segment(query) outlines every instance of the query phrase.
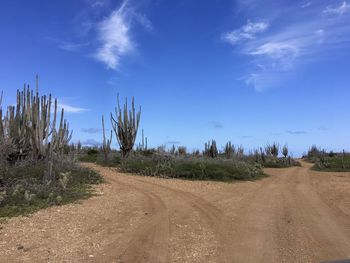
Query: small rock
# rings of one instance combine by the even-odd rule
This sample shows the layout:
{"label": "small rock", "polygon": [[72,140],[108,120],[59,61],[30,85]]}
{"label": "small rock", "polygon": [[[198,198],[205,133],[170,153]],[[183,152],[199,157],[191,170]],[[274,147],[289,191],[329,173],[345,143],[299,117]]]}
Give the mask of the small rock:
{"label": "small rock", "polygon": [[90,254],[92,255],[89,255],[89,258],[94,258],[94,255]]}
{"label": "small rock", "polygon": [[18,244],[17,249],[20,250],[24,249],[24,246],[23,245],[19,245]]}

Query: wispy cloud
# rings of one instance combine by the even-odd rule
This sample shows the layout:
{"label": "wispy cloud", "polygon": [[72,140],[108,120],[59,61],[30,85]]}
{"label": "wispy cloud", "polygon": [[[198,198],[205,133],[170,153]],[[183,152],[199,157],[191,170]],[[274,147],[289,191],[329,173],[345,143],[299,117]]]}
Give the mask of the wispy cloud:
{"label": "wispy cloud", "polygon": [[[267,0],[264,4],[249,10],[249,15],[254,17],[254,13],[263,14],[267,19],[262,21],[271,21],[264,26],[255,27],[245,25],[238,29],[223,35],[222,39],[231,44],[234,49],[239,53],[244,54],[249,61],[246,72],[242,78],[248,86],[253,86],[256,90],[261,92],[271,88],[275,88],[283,85],[284,81],[296,70],[298,65],[304,63],[322,59],[331,50],[340,50],[346,48],[350,40],[350,26],[346,16],[350,6],[344,1],[338,6],[330,6],[325,9],[325,5],[307,2],[301,6],[298,4],[284,7],[290,12],[297,13],[292,17],[279,16],[272,7],[276,2]],[[339,18],[335,19],[322,15],[322,12],[329,14],[339,14]],[[256,28],[253,34],[244,35],[246,28]]]}
{"label": "wispy cloud", "polygon": [[77,107],[72,106],[67,104],[58,104],[58,108],[61,109],[63,108],[66,113],[82,113],[88,111],[88,109]]}
{"label": "wispy cloud", "polygon": [[269,26],[270,25],[266,22],[258,22],[254,23],[248,20],[247,24],[243,26],[239,29],[228,32],[222,35],[222,39],[232,44],[235,44],[243,40],[251,39],[255,38],[255,35],[259,33],[264,32]]}
{"label": "wispy cloud", "polygon": [[286,133],[293,135],[298,135],[307,134],[307,132],[305,131],[295,130],[297,131],[291,130],[287,130]]}
{"label": "wispy cloud", "polygon": [[238,137],[241,137],[239,138],[246,139],[250,139],[254,137],[250,135],[243,135]]}
{"label": "wispy cloud", "polygon": [[335,6],[330,6],[326,7],[323,11],[324,14],[329,15],[340,15],[340,16],[350,11],[350,5],[345,1],[340,4],[341,5]]}
{"label": "wispy cloud", "polygon": [[100,128],[83,128],[80,130],[84,133],[93,134],[101,133],[102,131],[102,129]]}
{"label": "wispy cloud", "polygon": [[165,143],[167,144],[174,145],[178,145],[182,142],[178,141],[169,141],[167,142]]}
{"label": "wispy cloud", "polygon": [[82,48],[87,46],[89,44],[87,43],[78,43],[64,42],[62,41],[58,46],[59,48],[64,50],[67,51],[71,51],[71,52],[80,50]]}
{"label": "wispy cloud", "polygon": [[322,126],[317,129],[320,131],[327,131],[330,129],[324,126]]}
{"label": "wispy cloud", "polygon": [[50,37],[49,37],[45,39],[47,39],[56,43],[58,48],[66,51],[73,52],[79,51],[83,48],[89,46],[89,43],[87,42],[80,43],[76,42],[72,42],[59,39]]}
{"label": "wispy cloud", "polygon": [[312,3],[310,2],[306,2],[302,4],[301,7],[302,8],[306,8],[310,6],[311,6]]}
{"label": "wispy cloud", "polygon": [[211,123],[210,121],[210,125],[214,128],[216,129],[220,129],[224,128],[224,125],[220,122],[216,121],[212,121]]}
{"label": "wispy cloud", "polygon": [[132,29],[136,24],[140,25],[147,30],[153,30],[153,26],[149,19],[143,14],[139,14],[129,3],[129,1],[125,0],[120,7],[115,10],[106,18],[97,25],[98,39],[100,44],[94,55],[97,60],[102,62],[110,69],[116,70],[120,65],[121,59],[135,50],[136,44],[132,38]]}
{"label": "wispy cloud", "polygon": [[95,54],[95,58],[100,61],[106,64],[107,67],[111,69],[115,69],[119,66],[121,57],[127,54],[134,48],[134,44],[131,39],[130,32],[130,22],[128,18],[128,11],[127,2],[123,2],[121,6],[116,10],[111,13],[111,15],[101,22],[98,26],[98,35],[101,45]]}

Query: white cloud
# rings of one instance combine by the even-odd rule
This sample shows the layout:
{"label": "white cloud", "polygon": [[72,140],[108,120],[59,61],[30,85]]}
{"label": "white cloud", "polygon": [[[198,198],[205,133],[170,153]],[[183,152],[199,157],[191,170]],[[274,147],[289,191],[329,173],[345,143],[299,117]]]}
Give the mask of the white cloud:
{"label": "white cloud", "polygon": [[66,51],[73,52],[79,51],[83,48],[89,46],[89,43],[87,42],[80,43],[76,42],[71,42],[63,40],[56,38],[50,37],[46,37],[47,40],[51,41],[56,43],[58,48]]}
{"label": "white cloud", "polygon": [[113,69],[117,69],[120,63],[121,57],[127,54],[133,50],[134,44],[131,39],[130,34],[130,20],[129,13],[127,5],[126,7],[127,2],[124,2],[119,9],[112,12],[111,15],[101,22],[98,26],[98,35],[101,45],[95,54],[95,58],[100,61],[106,64],[108,68]]}
{"label": "white cloud", "polygon": [[58,48],[62,49],[66,51],[72,51],[70,52],[78,51],[82,48],[87,46],[90,44],[86,43],[75,43],[63,41],[61,41],[61,42],[58,46]]}
{"label": "white cloud", "polygon": [[311,6],[312,3],[310,2],[306,2],[302,4],[301,7],[302,8],[306,8],[310,6]]}
{"label": "white cloud", "polygon": [[[252,26],[251,22],[237,30],[225,34],[223,38],[229,43],[235,46],[239,53],[247,55],[248,62],[246,72],[242,73],[243,76],[239,79],[244,80],[246,85],[254,87],[256,91],[261,91],[284,86],[287,79],[293,77],[298,67],[305,64],[330,58],[331,54],[338,54],[330,51],[338,51],[348,49],[350,40],[350,25],[346,16],[341,16],[350,10],[350,5],[345,1],[337,6],[327,7],[323,13],[338,15],[337,19],[328,19],[327,17],[320,15],[323,7],[313,1],[312,5],[306,2],[301,9],[300,4],[287,6],[288,12],[296,12],[297,16],[289,17],[276,14],[274,9],[270,6],[276,3],[273,1],[261,4],[254,10],[248,9],[251,16],[261,17],[262,12],[268,19],[268,21],[274,21],[274,29],[267,31],[269,24],[265,26]],[[258,37],[257,37],[259,32],[265,32]]]}
{"label": "white cloud", "polygon": [[[271,60],[269,63],[271,65],[265,65],[268,63],[266,60],[264,64],[258,64],[260,68],[266,68],[270,67],[282,69],[287,69],[291,67],[293,62],[298,55],[299,51],[298,47],[291,43],[285,42],[268,42],[259,46],[255,49],[249,52],[250,55],[261,56]],[[264,65],[263,67],[260,65]]]}
{"label": "white cloud", "polygon": [[291,56],[294,57],[296,56],[298,52],[298,48],[292,45],[292,44],[280,42],[268,42],[256,48],[254,51],[250,52],[251,55],[265,55],[270,56],[274,58],[278,58],[289,57]]}
{"label": "white cloud", "polygon": [[88,109],[77,107],[75,107],[70,105],[64,104],[58,104],[58,108],[61,109],[63,108],[64,110],[64,112],[69,113],[82,113],[88,111]]}
{"label": "white cloud", "polygon": [[235,44],[241,40],[254,39],[256,34],[263,32],[269,27],[269,23],[265,22],[258,22],[254,23],[248,20],[247,24],[242,27],[239,29],[223,34],[222,39],[234,45]]}
{"label": "white cloud", "polygon": [[350,11],[350,5],[345,1],[343,1],[340,5],[336,7],[334,6],[329,6],[325,9],[323,11],[324,14],[329,15],[340,15],[340,16],[344,14],[349,11]]}

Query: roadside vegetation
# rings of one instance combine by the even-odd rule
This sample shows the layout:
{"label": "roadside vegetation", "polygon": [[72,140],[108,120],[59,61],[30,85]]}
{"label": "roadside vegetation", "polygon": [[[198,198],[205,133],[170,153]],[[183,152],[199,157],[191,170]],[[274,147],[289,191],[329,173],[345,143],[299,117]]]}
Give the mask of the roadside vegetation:
{"label": "roadside vegetation", "polygon": [[[276,143],[245,154],[243,146],[234,146],[230,141],[225,145],[222,151],[218,151],[215,139],[205,143],[203,152],[196,150],[188,153],[186,147],[182,146],[175,147],[174,144],[169,150],[164,146],[149,149],[142,146],[142,142],[136,149],[130,152],[128,158],[123,158],[121,154],[117,151],[110,151],[106,160],[103,147],[83,147],[80,155],[79,160],[85,162],[93,162],[103,166],[118,167],[121,171],[131,173],[147,176],[151,176],[197,180],[231,181],[236,180],[254,180],[266,176],[263,171],[264,167],[275,168],[283,168],[295,166],[300,166],[300,164],[287,154],[288,147],[284,146],[281,152],[278,144]],[[284,156],[279,156],[283,150]]]}
{"label": "roadside vegetation", "polygon": [[308,153],[303,157],[308,161],[314,163],[313,169],[318,171],[341,172],[350,172],[350,154],[345,152],[346,151],[340,152],[333,152],[331,151],[329,152],[314,145],[310,147]]}
{"label": "roadside vegetation", "polygon": [[[102,116],[102,121],[103,139],[100,147],[83,147],[80,151],[80,155],[79,160],[83,162],[93,162],[105,166],[119,167],[122,171],[149,176],[153,176],[179,178],[197,180],[216,180],[221,181],[244,180],[253,180],[265,176],[263,169],[265,167],[282,168],[301,165],[289,156],[289,150],[287,144],[282,147],[277,143],[274,143],[258,150],[252,151],[246,154],[243,146],[236,146],[230,142],[227,142],[222,151],[219,150],[215,140],[211,140],[205,143],[203,152],[196,150],[192,152],[188,152],[185,146],[172,146],[169,150],[163,145],[156,148],[147,148],[148,141],[142,129],[142,136],[141,141],[135,148],[135,144],[141,116],[141,107],[137,112],[135,108],[133,97],[130,109],[127,99],[121,109],[118,96],[115,114],[110,114],[110,119],[112,128],[110,136],[107,137],[105,125],[104,116]],[[113,151],[111,147],[113,130],[121,151]]]}
{"label": "roadside vegetation", "polygon": [[27,87],[21,91],[17,91],[16,105],[7,107],[4,112],[1,105],[2,95],[0,101],[0,217],[9,217],[29,213],[48,206],[64,204],[79,199],[89,197],[92,193],[91,185],[101,182],[102,178],[94,172],[79,166],[75,163],[76,147],[68,145],[72,135],[68,122],[64,118],[64,108],[59,113],[57,99],[53,100],[51,96],[38,96],[38,78],[35,92]]}

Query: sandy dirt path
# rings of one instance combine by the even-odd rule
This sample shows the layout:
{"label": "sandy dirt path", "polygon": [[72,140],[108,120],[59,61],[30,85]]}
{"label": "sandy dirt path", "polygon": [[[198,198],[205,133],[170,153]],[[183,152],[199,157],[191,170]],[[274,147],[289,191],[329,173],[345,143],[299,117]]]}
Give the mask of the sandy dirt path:
{"label": "sandy dirt path", "polygon": [[350,173],[322,173],[309,170],[310,164],[302,162],[303,166],[285,169],[266,169],[270,177],[253,182],[227,183],[190,181],[144,177],[122,174],[111,168],[104,168],[91,164],[84,164],[97,170],[104,176],[107,182],[97,187],[95,197],[73,204],[45,209],[27,217],[12,218],[0,224],[0,262],[314,262],[350,258]]}

